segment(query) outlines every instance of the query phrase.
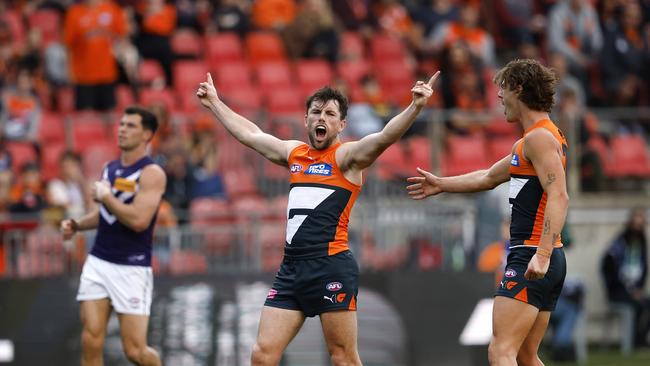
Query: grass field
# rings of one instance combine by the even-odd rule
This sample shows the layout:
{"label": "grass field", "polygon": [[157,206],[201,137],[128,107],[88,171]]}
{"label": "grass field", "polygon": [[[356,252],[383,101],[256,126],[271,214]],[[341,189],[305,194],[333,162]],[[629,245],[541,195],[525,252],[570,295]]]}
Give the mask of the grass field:
{"label": "grass field", "polygon": [[[549,361],[544,364],[547,366],[568,366],[572,365],[581,366],[650,366],[650,349],[646,349],[637,351],[628,357],[622,356],[618,350],[608,350],[594,349],[589,351],[587,363],[582,365],[574,363],[563,363],[551,362]],[[543,357],[546,361],[548,358]]]}

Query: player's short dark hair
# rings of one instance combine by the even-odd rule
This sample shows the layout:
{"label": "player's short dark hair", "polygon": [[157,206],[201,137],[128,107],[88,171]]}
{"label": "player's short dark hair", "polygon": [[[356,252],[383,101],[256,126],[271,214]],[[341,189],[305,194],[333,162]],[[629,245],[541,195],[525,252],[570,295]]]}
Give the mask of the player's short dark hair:
{"label": "player's short dark hair", "polygon": [[66,150],[60,155],[59,160],[59,162],[62,162],[66,160],[70,160],[75,161],[75,162],[80,164],[82,161],[81,156],[77,153],[71,150]]}
{"label": "player's short dark hair", "polygon": [[141,122],[144,129],[152,131],[154,135],[158,128],[158,122],[156,116],[148,110],[142,107],[138,106],[131,106],[126,108],[124,113],[127,114],[133,115],[133,114],[141,116]]}
{"label": "player's short dark hair", "polygon": [[320,101],[324,103],[333,100],[338,103],[339,109],[341,116],[341,120],[345,119],[347,115],[348,105],[348,101],[346,97],[339,91],[328,86],[324,86],[318,90],[307,99],[306,104],[306,108],[308,111],[313,101]]}
{"label": "player's short dark hair", "polygon": [[521,86],[521,91],[518,97],[527,107],[533,110],[550,112],[554,104],[555,87],[558,81],[556,73],[551,69],[532,59],[517,59],[511,61],[494,76],[493,82],[498,86],[513,90]]}

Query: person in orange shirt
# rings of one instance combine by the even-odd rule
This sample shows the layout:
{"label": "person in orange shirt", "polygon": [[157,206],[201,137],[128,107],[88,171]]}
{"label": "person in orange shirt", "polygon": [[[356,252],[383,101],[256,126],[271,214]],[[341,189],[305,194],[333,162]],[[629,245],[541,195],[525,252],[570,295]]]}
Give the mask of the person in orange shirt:
{"label": "person in orange shirt", "polygon": [[251,15],[253,25],[259,29],[266,30],[279,30],[283,29],[293,21],[297,12],[297,7],[294,0],[256,0],[252,8]]}
{"label": "person in orange shirt", "polygon": [[496,294],[493,310],[493,337],[488,350],[490,365],[542,365],[538,355],[538,349],[562,289],[566,273],[566,264],[560,233],[564,225],[568,207],[568,195],[566,187],[566,161],[567,143],[563,134],[549,118],[549,113],[553,105],[557,77],[552,70],[531,59],[523,59],[510,62],[496,74],[494,81],[500,88],[498,96],[504,106],[506,120],[510,123],[520,123],[525,130],[524,136],[515,143],[511,152],[488,169],[451,177],[438,177],[418,167],[419,176],[407,178],[411,185],[406,188],[412,199],[419,200],[444,192],[457,193],[475,192],[489,190],[505,182],[510,181],[509,201],[511,205],[511,213],[509,253],[502,280]]}
{"label": "person in orange shirt", "polygon": [[168,85],[173,85],[172,64],[174,57],[171,46],[170,39],[176,27],[177,16],[175,7],[164,0],[146,0],[140,2],[136,14],[136,20],[139,26],[136,43],[141,55],[146,59],[153,59],[158,61],[164,70],[166,81]]}
{"label": "person in orange shirt", "polygon": [[105,111],[114,108],[116,104],[115,85],[119,76],[119,71],[117,61],[113,53],[113,45],[123,41],[127,33],[127,23],[122,9],[110,0],[85,0],[85,2],[73,5],[68,9],[64,24],[64,40],[69,52],[71,82],[75,85],[76,100],[75,105],[76,110],[91,109]]}
{"label": "person in orange shirt", "polygon": [[357,141],[341,143],[340,134],[346,126],[347,100],[340,92],[329,87],[321,88],[307,99],[304,121],[308,134],[308,143],[295,140],[282,140],[261,130],[257,125],[232,111],[218,96],[210,74],[207,81],[200,84],[197,94],[203,106],[209,109],[220,123],[241,143],[253,149],[272,162],[286,168],[290,178],[284,259],[267,298],[261,315],[257,339],[252,351],[251,362],[253,366],[278,364],[285,349],[301,328],[306,318],[319,315],[332,364],[337,365],[361,365],[357,347],[357,319],[358,265],[348,245],[348,224],[351,211],[363,183],[362,172],[374,162],[384,150],[397,141],[408,130],[433,93],[432,87],[440,73],[436,73],[428,82],[419,81],[411,88],[412,100],[406,109],[391,119],[381,131],[366,136]]}

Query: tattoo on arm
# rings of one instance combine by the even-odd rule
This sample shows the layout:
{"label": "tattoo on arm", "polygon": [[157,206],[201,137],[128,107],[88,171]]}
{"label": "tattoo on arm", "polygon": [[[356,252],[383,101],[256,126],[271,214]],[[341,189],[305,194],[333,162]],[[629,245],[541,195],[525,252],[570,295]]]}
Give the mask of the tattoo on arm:
{"label": "tattoo on arm", "polygon": [[547,185],[549,185],[555,181],[556,179],[556,177],[554,173],[548,173],[547,178]]}
{"label": "tattoo on arm", "polygon": [[550,219],[546,219],[544,223],[543,234],[548,234],[550,231]]}

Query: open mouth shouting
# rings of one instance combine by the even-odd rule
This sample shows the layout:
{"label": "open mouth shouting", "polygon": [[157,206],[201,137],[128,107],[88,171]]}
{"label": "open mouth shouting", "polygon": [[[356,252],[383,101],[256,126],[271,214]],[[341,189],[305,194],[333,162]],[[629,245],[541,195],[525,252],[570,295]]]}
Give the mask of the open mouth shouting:
{"label": "open mouth shouting", "polygon": [[323,125],[319,125],[315,127],[315,136],[317,141],[320,142],[324,141],[327,135],[327,128]]}

